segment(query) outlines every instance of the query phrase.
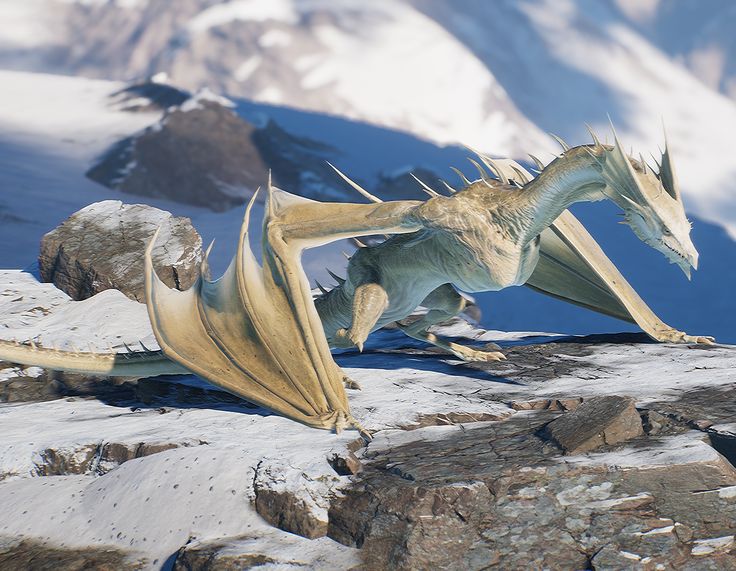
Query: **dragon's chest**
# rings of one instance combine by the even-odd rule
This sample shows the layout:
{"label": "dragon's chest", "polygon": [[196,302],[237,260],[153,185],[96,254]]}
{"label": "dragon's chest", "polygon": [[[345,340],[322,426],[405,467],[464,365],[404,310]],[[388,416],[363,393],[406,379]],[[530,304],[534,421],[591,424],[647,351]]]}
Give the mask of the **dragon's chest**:
{"label": "dragon's chest", "polygon": [[509,247],[501,249],[490,249],[479,255],[477,251],[473,251],[469,249],[464,252],[455,252],[447,257],[446,271],[450,282],[460,289],[469,292],[494,291],[526,283],[536,267],[539,257],[539,237],[523,247]]}

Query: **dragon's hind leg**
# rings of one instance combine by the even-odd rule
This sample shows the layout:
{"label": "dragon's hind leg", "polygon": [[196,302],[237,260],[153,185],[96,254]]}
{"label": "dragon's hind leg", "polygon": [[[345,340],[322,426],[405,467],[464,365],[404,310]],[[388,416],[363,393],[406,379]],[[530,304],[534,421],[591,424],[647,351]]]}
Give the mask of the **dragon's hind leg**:
{"label": "dragon's hind leg", "polygon": [[428,331],[431,326],[449,319],[460,313],[467,306],[467,301],[449,284],[445,284],[432,291],[421,304],[429,310],[421,319],[409,324],[398,324],[400,329],[409,336],[416,339],[428,342],[451,353],[464,361],[478,362],[496,361],[506,359],[502,352],[496,351],[490,351],[478,350],[443,339]]}

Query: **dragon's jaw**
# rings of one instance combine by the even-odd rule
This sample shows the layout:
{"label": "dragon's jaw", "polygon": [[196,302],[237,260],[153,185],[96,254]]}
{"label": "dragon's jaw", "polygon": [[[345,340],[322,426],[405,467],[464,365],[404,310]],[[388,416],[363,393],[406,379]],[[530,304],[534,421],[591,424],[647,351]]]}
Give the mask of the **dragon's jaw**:
{"label": "dragon's jaw", "polygon": [[670,263],[678,265],[688,279],[691,279],[691,270],[698,267],[698,253],[689,236],[689,222],[677,213],[672,213],[669,217],[670,224],[665,224],[660,216],[655,212],[646,213],[639,210],[635,213],[630,210],[626,210],[624,223],[630,226],[635,235],[643,242],[663,254]]}

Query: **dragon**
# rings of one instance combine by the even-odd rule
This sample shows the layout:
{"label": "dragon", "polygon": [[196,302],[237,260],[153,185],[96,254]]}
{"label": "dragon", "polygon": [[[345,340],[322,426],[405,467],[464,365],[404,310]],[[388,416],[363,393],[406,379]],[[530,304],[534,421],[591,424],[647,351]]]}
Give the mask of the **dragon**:
{"label": "dragon", "polygon": [[[381,201],[335,168],[342,179],[368,199],[369,203],[324,203],[296,196],[273,186],[270,177],[266,190],[261,264],[251,249],[248,232],[257,190],[247,207],[235,257],[222,277],[212,281],[207,261],[212,245],[204,253],[199,280],[187,291],[172,290],[157,277],[151,257],[158,231],[145,251],[146,305],[160,350],[120,353],[67,352],[14,341],[0,341],[0,359],[54,369],[117,376],[144,376],[191,373],[246,400],[313,427],[338,431],[350,426],[363,430],[351,414],[345,388],[354,386],[332,357],[330,347],[356,347],[361,351],[369,334],[393,321],[409,336],[437,346],[466,361],[497,361],[505,358],[499,347],[480,350],[432,334],[431,327],[460,313],[468,302],[460,292],[494,291],[519,284],[589,309],[638,324],[655,341],[674,343],[714,343],[713,337],[689,335],[662,322],[632,288],[568,208],[576,202],[610,200],[623,210],[623,220],[640,240],[660,252],[688,275],[698,262],[667,142],[656,168],[625,153],[614,131],[614,144],[602,144],[591,129],[594,143],[571,147],[558,138],[564,151],[545,167],[536,157],[536,177],[512,159],[495,159],[476,152],[479,162],[471,158],[480,178],[470,181],[459,171],[463,185],[458,190],[445,183],[449,194],[440,194],[419,180],[430,197],[426,200]],[[337,286],[315,297],[300,262],[302,251],[351,237],[359,246],[348,262],[346,278],[336,276]],[[358,238],[385,234],[386,240],[366,247]],[[414,322],[404,321],[420,305],[427,311]]]}

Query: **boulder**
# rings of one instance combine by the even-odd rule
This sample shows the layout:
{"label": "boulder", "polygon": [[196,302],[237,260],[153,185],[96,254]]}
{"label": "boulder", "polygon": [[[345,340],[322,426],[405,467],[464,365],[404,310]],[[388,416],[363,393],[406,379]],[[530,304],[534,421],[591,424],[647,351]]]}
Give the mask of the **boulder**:
{"label": "boulder", "polygon": [[43,237],[39,258],[39,267],[42,279],[53,283],[75,300],[82,300],[108,289],[118,289],[130,298],[141,302],[145,301],[144,282],[144,251],[159,226],[160,234],[153,255],[154,266],[162,280],[170,287],[183,290],[191,286],[198,276],[202,252],[202,240],[188,218],[173,216],[169,213],[150,206],[110,200],[92,204],[73,214],[59,226]]}
{"label": "boulder", "polygon": [[569,454],[583,453],[606,445],[614,445],[642,435],[644,431],[641,419],[635,407],[635,402],[633,398],[610,395],[590,398],[571,411],[549,423],[544,430],[545,434],[563,450]]}

